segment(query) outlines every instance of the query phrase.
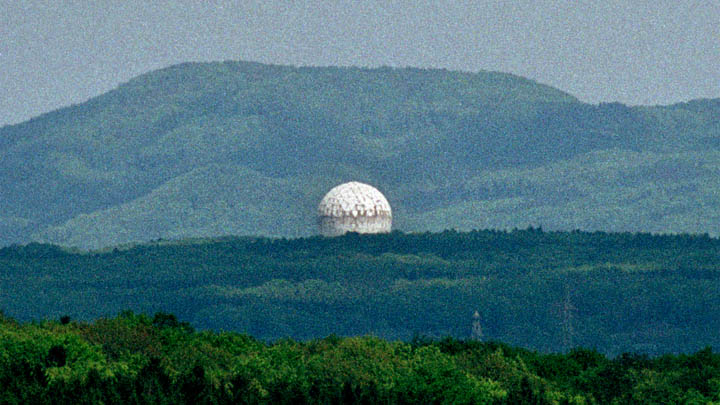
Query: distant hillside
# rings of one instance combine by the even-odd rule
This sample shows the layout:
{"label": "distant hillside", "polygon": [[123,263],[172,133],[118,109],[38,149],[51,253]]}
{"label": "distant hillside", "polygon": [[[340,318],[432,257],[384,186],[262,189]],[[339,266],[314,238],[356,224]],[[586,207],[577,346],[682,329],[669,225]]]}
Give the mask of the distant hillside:
{"label": "distant hillside", "polygon": [[125,310],[148,313],[170,312],[202,329],[242,331],[261,339],[309,339],[330,335],[373,335],[390,339],[410,340],[414,336],[469,338],[475,310],[480,314],[483,339],[502,341],[542,351],[563,351],[575,346],[590,347],[612,356],[628,351],[654,354],[695,351],[707,346],[720,348],[720,240],[705,236],[552,232],[530,229],[512,232],[488,231],[369,235],[350,234],[335,238],[316,237],[295,239],[231,238],[150,243],[93,253],[75,253],[50,245],[35,244],[0,248],[0,311],[19,320],[72,318],[86,320],[115,315]]}
{"label": "distant hillside", "polygon": [[404,230],[426,230],[521,227],[542,225],[546,229],[586,229],[718,233],[720,202],[720,100],[701,100],[665,107],[629,107],[619,104],[587,105],[555,89],[513,75],[491,72],[469,73],[418,69],[300,68],[240,62],[179,65],[142,75],[110,92],[82,104],[49,113],[22,124],[0,128],[0,245],[35,240],[90,248],[158,238],[235,234],[244,235],[297,236],[315,234],[314,209],[324,192],[337,183],[352,180],[370,182],[386,194],[395,211],[395,227]]}

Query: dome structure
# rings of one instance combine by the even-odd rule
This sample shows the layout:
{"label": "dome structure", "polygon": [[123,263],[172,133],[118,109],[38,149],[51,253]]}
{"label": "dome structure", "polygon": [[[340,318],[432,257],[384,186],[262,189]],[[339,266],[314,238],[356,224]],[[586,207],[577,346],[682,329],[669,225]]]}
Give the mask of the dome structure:
{"label": "dome structure", "polygon": [[331,189],[320,202],[318,209],[320,232],[325,236],[338,236],[347,232],[370,233],[390,233],[392,220],[391,208],[387,200],[382,193],[372,186],[358,182],[349,182],[337,186]]}

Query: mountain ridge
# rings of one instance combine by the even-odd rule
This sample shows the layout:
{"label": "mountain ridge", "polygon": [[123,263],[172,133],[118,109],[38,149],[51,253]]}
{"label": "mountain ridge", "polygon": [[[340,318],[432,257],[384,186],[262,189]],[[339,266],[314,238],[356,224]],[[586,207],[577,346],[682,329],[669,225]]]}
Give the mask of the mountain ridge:
{"label": "mountain ridge", "polygon": [[[541,225],[562,230],[572,222],[587,230],[617,230],[715,233],[713,208],[720,208],[720,196],[716,196],[720,141],[720,100],[698,100],[666,106],[629,107],[618,103],[588,105],[559,90],[514,75],[495,72],[474,73],[412,68],[296,67],[249,62],[184,63],[141,75],[93,99],[0,130],[0,245],[34,240],[91,248],[164,237],[210,236],[215,231],[244,235],[306,236],[314,233],[314,207],[327,189],[343,181],[357,180],[372,183],[387,195],[394,209],[397,229],[412,231]],[[581,171],[575,158],[630,153],[634,164],[626,174],[648,180],[629,186],[624,180],[597,191],[563,168],[572,166]],[[659,170],[681,173],[674,178],[685,193],[663,198],[662,206],[651,203],[666,194],[666,181],[660,187],[650,178]],[[266,207],[234,191],[252,186],[271,197]],[[607,165],[595,163],[595,177],[612,176],[624,162],[610,158]],[[612,213],[628,209],[633,229],[613,228]],[[549,205],[532,195],[558,197],[569,189],[566,206]],[[598,207],[604,200],[613,205],[602,213],[585,212],[572,206]],[[572,180],[563,191],[552,170],[568,173]],[[485,216],[468,223],[467,212],[478,206]],[[496,180],[496,186],[476,187],[479,175]],[[227,188],[213,187],[215,169]],[[611,195],[636,195],[630,205]],[[205,218],[206,222],[182,221],[183,216]],[[174,193],[168,188],[174,184],[186,193]],[[569,211],[575,221],[561,221]],[[687,215],[671,210],[678,205]],[[692,168],[693,158],[703,166]]]}

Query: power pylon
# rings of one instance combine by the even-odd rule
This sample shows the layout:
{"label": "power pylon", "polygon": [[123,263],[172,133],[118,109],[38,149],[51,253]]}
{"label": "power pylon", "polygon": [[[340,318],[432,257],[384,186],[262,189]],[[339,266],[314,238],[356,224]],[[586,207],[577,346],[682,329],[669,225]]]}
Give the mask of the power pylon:
{"label": "power pylon", "polygon": [[565,297],[561,308],[562,312],[563,345],[564,351],[569,351],[574,345],[574,337],[575,333],[573,324],[575,315],[577,308],[572,304],[571,300],[569,284],[565,283]]}
{"label": "power pylon", "polygon": [[478,341],[482,340],[483,335],[482,328],[480,322],[480,316],[478,311],[475,311],[472,318],[473,318],[472,324],[471,339],[474,340]]}

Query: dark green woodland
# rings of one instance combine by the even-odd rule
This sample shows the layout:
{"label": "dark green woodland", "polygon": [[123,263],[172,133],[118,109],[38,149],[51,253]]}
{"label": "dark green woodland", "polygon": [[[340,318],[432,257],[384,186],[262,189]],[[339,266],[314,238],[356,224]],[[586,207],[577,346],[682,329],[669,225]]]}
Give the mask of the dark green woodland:
{"label": "dark green woodland", "polygon": [[87,102],[45,114],[22,124],[0,128],[0,246],[37,241],[90,249],[152,239],[237,235],[295,237],[317,234],[314,214],[319,200],[332,186],[354,180],[372,184],[386,195],[394,211],[394,228],[404,231],[430,231],[542,227],[547,230],[628,231],[720,234],[720,100],[699,100],[668,106],[630,107],[615,103],[595,105],[583,103],[567,93],[517,76],[494,72],[468,73],[416,68],[300,68],[241,62],[183,64],[145,74]]}
{"label": "dark green woodland", "polygon": [[694,352],[707,346],[720,347],[720,240],[703,235],[660,235],[621,233],[550,232],[534,228],[509,232],[487,231],[369,235],[350,234],[335,238],[316,237],[295,239],[236,238],[155,242],[96,252],[74,252],[53,245],[31,244],[0,249],[0,310],[21,321],[57,319],[65,315],[84,321],[113,316],[127,309],[139,313],[171,312],[197,329],[244,332],[266,342],[289,337],[304,340],[335,334],[353,336],[369,334],[388,339],[412,340],[413,336],[470,338],[474,311],[479,312],[483,338],[545,352],[563,352],[575,347],[589,347],[612,357],[625,352],[656,354]]}

